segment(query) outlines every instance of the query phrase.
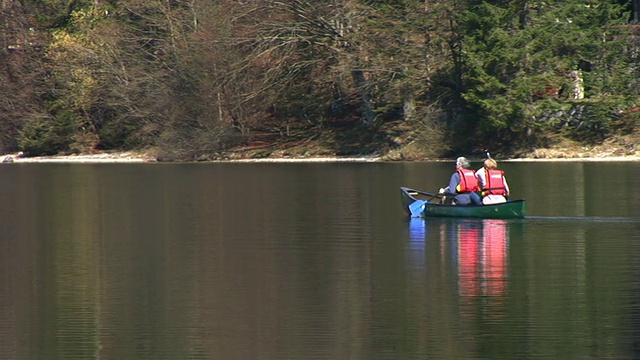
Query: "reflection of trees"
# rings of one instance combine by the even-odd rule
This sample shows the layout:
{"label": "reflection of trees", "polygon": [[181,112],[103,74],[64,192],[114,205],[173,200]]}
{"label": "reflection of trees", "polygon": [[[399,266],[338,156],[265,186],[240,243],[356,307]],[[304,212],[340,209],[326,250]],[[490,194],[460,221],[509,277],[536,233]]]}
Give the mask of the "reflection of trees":
{"label": "reflection of trees", "polygon": [[[99,350],[99,337],[98,330],[100,318],[99,267],[95,260],[99,257],[97,214],[97,192],[86,189],[95,189],[95,173],[88,168],[75,168],[71,175],[66,171],[51,174],[47,188],[53,189],[46,196],[46,204],[47,214],[38,228],[45,229],[43,246],[52,245],[46,252],[46,258],[42,260],[52,271],[48,274],[42,274],[42,290],[44,303],[39,305],[39,317],[43,323],[50,325],[42,333],[42,342],[39,348],[45,357],[55,354],[58,359],[94,358]],[[70,176],[74,181],[69,181]]]}

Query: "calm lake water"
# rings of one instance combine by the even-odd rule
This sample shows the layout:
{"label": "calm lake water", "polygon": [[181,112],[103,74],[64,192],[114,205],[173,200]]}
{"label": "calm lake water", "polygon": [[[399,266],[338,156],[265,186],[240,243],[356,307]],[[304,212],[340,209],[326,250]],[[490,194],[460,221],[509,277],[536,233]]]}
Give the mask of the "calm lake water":
{"label": "calm lake water", "polygon": [[433,192],[447,183],[454,166],[449,163],[298,163],[120,164],[5,164],[0,167],[0,359],[72,360],[77,359],[480,359],[640,359],[640,162],[503,163],[514,198],[527,199],[527,219],[510,221],[494,220],[408,219],[401,208],[399,186],[407,186]]}

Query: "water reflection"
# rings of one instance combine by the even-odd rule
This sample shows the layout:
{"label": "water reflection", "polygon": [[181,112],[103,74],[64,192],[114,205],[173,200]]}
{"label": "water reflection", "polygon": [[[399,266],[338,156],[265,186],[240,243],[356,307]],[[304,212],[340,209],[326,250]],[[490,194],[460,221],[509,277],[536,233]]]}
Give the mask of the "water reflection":
{"label": "water reflection", "polygon": [[458,247],[458,261],[459,291],[461,296],[503,296],[506,281],[507,237],[507,222],[503,220],[485,220],[481,222],[459,222],[453,229],[452,239],[457,239]]}
{"label": "water reflection", "polygon": [[[409,230],[413,262],[415,267],[418,259],[426,259],[426,242],[430,240],[435,241],[441,246],[441,256],[449,257],[456,280],[457,294],[462,297],[492,296],[497,297],[503,296],[506,288],[507,280],[507,272],[509,232],[509,221],[492,219],[481,220],[469,219],[434,219],[413,218],[409,219]],[[446,258],[439,261],[446,262]]]}
{"label": "water reflection", "polygon": [[[531,359],[638,358],[640,266],[639,166],[585,165],[583,192],[561,186],[574,170],[574,165],[510,164],[510,185],[530,201],[530,216],[523,220],[408,219],[400,211],[396,189],[413,178],[440,179],[449,175],[450,164],[258,165],[230,164],[70,166],[6,166],[0,191],[6,205],[1,213],[0,250],[0,359],[265,359]],[[424,188],[436,188],[440,184],[424,182]]]}
{"label": "water reflection", "polygon": [[[508,315],[509,279],[509,251],[510,235],[519,233],[516,229],[519,223],[505,220],[456,219],[438,218],[418,219],[408,219],[408,236],[407,251],[413,310],[418,313],[424,322],[416,325],[416,331],[432,335],[438,341],[438,345],[420,348],[425,358],[484,358],[476,352],[487,346],[500,348],[506,342],[503,337],[494,334],[504,333],[505,323],[509,323]],[[486,338],[469,338],[481,333],[486,334]],[[414,358],[420,358],[417,350]],[[470,342],[476,345],[469,347]],[[490,356],[486,358],[501,358]]]}
{"label": "water reflection", "polygon": [[[442,219],[428,219],[414,218],[409,221],[410,249],[411,253],[410,257],[413,269],[424,270],[429,267],[428,260],[441,264],[450,263],[449,270],[453,282],[451,287],[461,306],[461,313],[474,313],[478,301],[482,301],[484,306],[490,305],[490,310],[496,313],[503,313],[501,306],[502,300],[506,295],[508,272],[509,220]],[[430,246],[428,242],[433,242],[440,250],[437,257],[429,257],[426,249]]]}

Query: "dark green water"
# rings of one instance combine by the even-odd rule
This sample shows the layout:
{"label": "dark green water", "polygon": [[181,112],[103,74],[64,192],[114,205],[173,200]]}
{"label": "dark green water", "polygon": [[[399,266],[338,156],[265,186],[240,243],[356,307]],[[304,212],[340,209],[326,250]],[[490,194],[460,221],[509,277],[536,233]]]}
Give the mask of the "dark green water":
{"label": "dark green water", "polygon": [[488,220],[407,219],[400,206],[399,186],[434,191],[446,183],[454,165],[446,163],[294,164],[4,164],[0,169],[0,359],[427,359],[640,359],[640,163],[503,163],[514,198],[527,198],[527,219],[510,221]]}

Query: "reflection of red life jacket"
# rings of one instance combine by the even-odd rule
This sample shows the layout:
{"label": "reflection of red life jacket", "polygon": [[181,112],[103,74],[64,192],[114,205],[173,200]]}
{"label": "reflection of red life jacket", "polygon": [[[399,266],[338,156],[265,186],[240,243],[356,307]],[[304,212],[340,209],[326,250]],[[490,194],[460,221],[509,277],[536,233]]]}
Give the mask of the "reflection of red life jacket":
{"label": "reflection of red life jacket", "polygon": [[458,239],[458,261],[459,291],[461,296],[478,296],[481,294],[480,289],[481,282],[478,275],[480,265],[479,250],[480,229],[476,227],[468,225],[457,225]]}
{"label": "reflection of red life jacket", "polygon": [[467,169],[460,169],[456,172],[458,172],[460,179],[459,189],[456,189],[458,193],[466,193],[479,191],[478,181],[473,170]]}
{"label": "reflection of red life jacket", "polygon": [[503,296],[507,281],[507,241],[508,237],[507,230],[507,224],[505,220],[485,220],[483,229],[482,248],[482,258],[481,265],[483,265],[482,274],[486,282],[486,295],[493,296]]}
{"label": "reflection of red life jacket", "polygon": [[492,169],[494,170],[485,169],[485,189],[483,189],[483,195],[507,195],[505,186],[504,181],[503,172],[502,170]]}

